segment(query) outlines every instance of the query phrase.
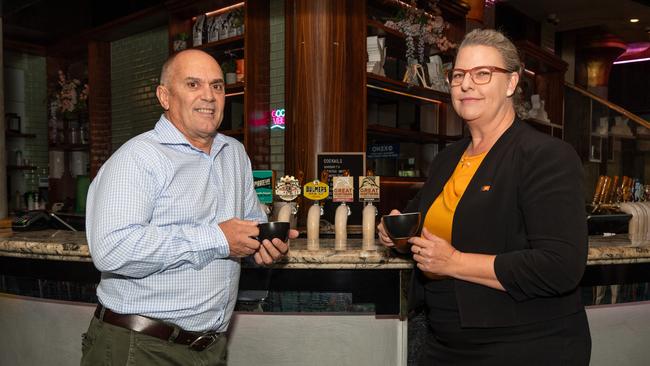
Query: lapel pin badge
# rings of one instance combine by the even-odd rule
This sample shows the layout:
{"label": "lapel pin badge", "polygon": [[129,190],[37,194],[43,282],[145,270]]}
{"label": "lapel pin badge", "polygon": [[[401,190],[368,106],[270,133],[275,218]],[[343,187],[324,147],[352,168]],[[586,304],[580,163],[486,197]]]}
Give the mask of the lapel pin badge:
{"label": "lapel pin badge", "polygon": [[485,185],[481,187],[481,191],[484,192],[490,191],[491,187],[490,185]]}

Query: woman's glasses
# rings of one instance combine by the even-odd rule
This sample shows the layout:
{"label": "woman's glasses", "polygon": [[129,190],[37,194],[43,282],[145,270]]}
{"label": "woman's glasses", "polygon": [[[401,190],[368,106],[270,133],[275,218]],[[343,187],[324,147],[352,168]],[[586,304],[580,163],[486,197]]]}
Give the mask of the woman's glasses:
{"label": "woman's glasses", "polygon": [[494,72],[511,73],[511,71],[495,66],[479,66],[469,69],[464,69],[456,68],[452,69],[447,72],[446,78],[450,86],[453,87],[461,85],[467,73],[469,73],[472,80],[476,85],[482,85],[490,82]]}

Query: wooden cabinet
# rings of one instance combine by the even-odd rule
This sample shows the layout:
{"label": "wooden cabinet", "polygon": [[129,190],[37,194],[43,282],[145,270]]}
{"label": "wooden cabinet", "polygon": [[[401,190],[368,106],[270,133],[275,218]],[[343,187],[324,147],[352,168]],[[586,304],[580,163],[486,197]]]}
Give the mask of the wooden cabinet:
{"label": "wooden cabinet", "polygon": [[515,43],[522,59],[525,69],[520,82],[520,86],[523,91],[523,101],[529,104],[531,95],[536,94],[544,101],[544,108],[548,116],[548,122],[531,117],[525,120],[530,125],[543,132],[562,139],[564,135],[564,76],[569,65],[557,56],[528,41],[520,41]]}
{"label": "wooden cabinet", "polygon": [[[168,5],[170,10],[169,41],[170,53],[176,52],[175,41],[186,40],[188,48],[200,49],[210,54],[221,64],[226,80],[226,102],[223,121],[220,128],[221,133],[237,138],[245,145],[254,169],[270,169],[270,140],[269,123],[270,119],[269,100],[269,4],[266,0],[228,1],[205,1],[177,1]],[[200,45],[193,46],[193,30],[199,16],[206,15],[206,19],[225,19],[236,14],[243,16],[243,27],[234,27],[217,35],[210,42],[206,31]],[[227,73],[234,72],[237,67],[243,73],[232,81]]]}
{"label": "wooden cabinet", "polygon": [[[367,165],[382,177],[382,197],[378,206],[380,214],[385,214],[394,208],[402,209],[408,200],[412,198],[422,185],[427,174],[429,165],[437,153],[463,136],[463,124],[453,109],[448,91],[430,89],[431,85],[427,67],[423,65],[424,79],[428,86],[408,84],[402,81],[408,65],[406,58],[407,36],[399,31],[386,27],[385,22],[403,11],[404,4],[394,1],[368,0],[366,8],[366,30],[365,37],[372,36],[382,37],[387,48],[384,69],[385,77],[365,71],[366,101],[366,121],[365,138],[367,145]],[[465,15],[468,9],[463,3],[452,1],[440,1],[438,5],[444,20],[450,24],[444,35],[458,45],[465,32]],[[455,55],[455,48],[444,52],[437,52],[444,63],[452,63]],[[418,1],[418,6],[429,14],[428,3]],[[436,54],[435,50],[425,47],[425,54]]]}
{"label": "wooden cabinet", "polygon": [[[426,64],[421,70],[423,78],[419,78],[416,86],[402,81],[408,66],[406,55],[408,36],[400,31],[385,25],[387,20],[392,20],[399,14],[405,12],[405,4],[394,1],[368,0],[366,10],[366,37],[377,36],[386,47],[383,71],[365,72],[365,83],[367,90],[366,135],[368,166],[374,169],[377,175],[392,177],[411,177],[422,178],[426,176],[429,164],[437,153],[450,143],[459,139],[462,135],[462,123],[453,110],[450,104],[450,95],[444,88],[432,89]],[[464,33],[466,7],[454,1],[441,1],[439,9],[443,18],[451,26],[444,32],[445,36],[453,42],[458,43]],[[453,62],[454,49],[441,52],[426,44],[424,50],[425,56],[438,54],[445,63]],[[418,4],[424,11],[423,17],[435,17],[435,12],[424,1]],[[413,43],[417,45],[417,38]]]}

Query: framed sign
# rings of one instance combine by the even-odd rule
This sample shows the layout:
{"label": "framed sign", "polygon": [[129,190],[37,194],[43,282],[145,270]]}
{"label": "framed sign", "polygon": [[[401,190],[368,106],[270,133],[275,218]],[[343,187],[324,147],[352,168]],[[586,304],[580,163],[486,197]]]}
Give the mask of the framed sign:
{"label": "framed sign", "polygon": [[[366,154],[363,152],[317,152],[314,177],[319,177],[323,169],[329,173],[328,182],[330,189],[330,194],[325,203],[323,218],[334,225],[334,216],[337,204],[333,203],[331,193],[333,192],[332,179],[335,176],[342,176],[345,170],[349,170],[350,176],[355,177],[366,175]],[[361,212],[364,206],[358,200],[358,180],[354,178],[354,202],[349,204],[352,213],[348,218],[348,224],[357,225],[361,225]]]}
{"label": "framed sign", "polygon": [[361,152],[322,152],[317,154],[316,170],[313,175],[317,178],[324,169],[329,173],[330,184],[332,176],[342,176],[345,170],[349,170],[351,176],[364,176],[366,172],[366,164],[365,153]]}

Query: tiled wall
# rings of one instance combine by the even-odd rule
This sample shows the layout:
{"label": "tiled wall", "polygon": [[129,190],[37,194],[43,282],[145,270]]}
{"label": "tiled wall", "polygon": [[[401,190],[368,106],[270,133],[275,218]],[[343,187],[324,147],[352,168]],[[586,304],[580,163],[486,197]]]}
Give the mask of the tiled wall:
{"label": "tiled wall", "polygon": [[[285,79],[284,66],[284,0],[271,0],[270,5],[270,92],[270,106],[271,110],[286,108],[285,107],[284,77]],[[280,129],[271,129],[271,169],[275,170],[278,176],[284,175],[284,130]],[[293,172],[287,172],[289,175]]]}
{"label": "tiled wall", "polygon": [[[16,165],[14,151],[20,150],[24,158],[29,159],[29,164],[38,168],[34,173],[39,174],[48,167],[47,114],[46,71],[46,57],[32,55],[10,51],[6,51],[4,55],[5,79],[5,113],[18,113],[21,117],[21,132],[31,134],[36,134],[36,138],[7,138],[7,165]],[[8,170],[11,194],[18,190],[24,192],[26,188],[23,175],[27,171]]]}
{"label": "tiled wall", "polygon": [[158,82],[161,67],[168,55],[168,32],[167,27],[162,27],[122,39],[111,43],[111,98],[112,120],[112,145],[114,151],[130,138],[153,128],[162,111],[155,94],[155,89]]}

